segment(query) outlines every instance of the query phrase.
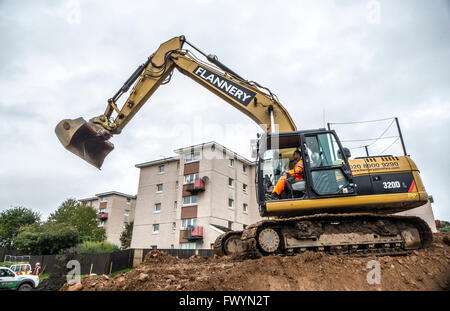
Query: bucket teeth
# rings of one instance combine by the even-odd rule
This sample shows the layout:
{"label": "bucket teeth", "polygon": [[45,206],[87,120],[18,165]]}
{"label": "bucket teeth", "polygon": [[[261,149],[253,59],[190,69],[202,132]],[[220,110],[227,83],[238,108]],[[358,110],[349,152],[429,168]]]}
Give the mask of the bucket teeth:
{"label": "bucket teeth", "polygon": [[82,117],[73,120],[66,119],[59,122],[55,129],[55,133],[62,144],[65,148],[81,158],[99,169],[102,165],[105,158],[114,148],[114,145],[108,141],[112,135],[105,130],[91,122],[86,122]]}

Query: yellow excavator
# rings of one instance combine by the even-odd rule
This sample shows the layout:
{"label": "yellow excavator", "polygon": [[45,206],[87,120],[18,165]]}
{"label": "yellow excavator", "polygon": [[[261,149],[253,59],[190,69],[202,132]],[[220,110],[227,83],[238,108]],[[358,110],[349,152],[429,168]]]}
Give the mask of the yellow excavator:
{"label": "yellow excavator", "polygon": [[[169,82],[175,68],[199,83],[254,120],[265,132],[258,137],[256,152],[257,156],[256,187],[260,215],[267,218],[240,231],[229,231],[219,236],[215,242],[215,254],[228,255],[240,253],[253,257],[275,254],[293,254],[309,250],[341,254],[403,254],[415,249],[424,248],[431,244],[432,234],[427,224],[420,218],[411,216],[397,216],[392,214],[420,206],[428,202],[428,196],[420,177],[418,168],[409,156],[381,156],[350,159],[351,155],[349,149],[343,147],[335,131],[327,129],[298,130],[290,115],[271,91],[255,82],[246,80],[223,64],[213,55],[207,55],[186,40],[185,36],[178,36],[164,43],[140,65],[114,96],[109,99],[104,113],[86,122],[83,118],[61,120],[54,131],[64,147],[99,169],[107,155],[115,148],[109,140],[113,135],[118,135],[160,85]],[[300,151],[304,164],[302,180],[288,178],[285,188],[279,197],[271,196],[274,186],[284,171],[292,166],[293,154],[296,150]],[[201,60],[187,49],[182,49],[185,43],[207,58],[207,62]],[[119,110],[117,100],[133,86],[128,98]]]}

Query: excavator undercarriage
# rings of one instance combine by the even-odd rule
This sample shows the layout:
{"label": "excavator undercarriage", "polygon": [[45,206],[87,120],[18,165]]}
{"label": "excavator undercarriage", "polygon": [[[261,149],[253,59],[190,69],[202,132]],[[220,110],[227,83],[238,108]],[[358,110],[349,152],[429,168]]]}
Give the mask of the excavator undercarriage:
{"label": "excavator undercarriage", "polygon": [[283,254],[288,255],[306,251],[316,251],[339,255],[343,254],[360,256],[373,255],[399,255],[406,254],[413,250],[427,247],[431,244],[432,238],[431,230],[425,222],[417,217],[394,216],[362,213],[358,214],[323,214],[282,219],[274,219],[264,220],[249,226],[243,231],[231,231],[223,234],[217,238],[215,245],[215,255],[238,255],[250,258],[256,258],[267,255]]}

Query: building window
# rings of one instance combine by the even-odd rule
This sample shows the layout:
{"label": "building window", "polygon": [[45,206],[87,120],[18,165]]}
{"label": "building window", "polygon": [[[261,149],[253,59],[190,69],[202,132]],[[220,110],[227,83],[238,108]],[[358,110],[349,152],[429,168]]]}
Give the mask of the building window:
{"label": "building window", "polygon": [[232,229],[232,221],[228,221],[228,228],[231,229]]}
{"label": "building window", "polygon": [[127,227],[128,223],[126,222],[123,223],[123,228],[125,229]]}
{"label": "building window", "polygon": [[108,197],[102,197],[100,201],[103,202],[108,202]]}
{"label": "building window", "polygon": [[244,163],[243,165],[243,172],[246,173],[247,169],[247,167]]}
{"label": "building window", "polygon": [[124,212],[124,216],[129,216],[129,212],[131,212],[129,210],[125,210]]}
{"label": "building window", "polygon": [[176,222],[173,222],[172,225],[172,231],[176,231]]}
{"label": "building window", "polygon": [[185,186],[186,184],[190,184],[194,183],[194,180],[199,179],[199,173],[194,173],[196,174],[189,174],[184,176],[184,182]]}
{"label": "building window", "polygon": [[200,160],[200,152],[193,152],[195,153],[187,154],[185,158],[185,163],[188,163],[195,162]]}
{"label": "building window", "polygon": [[156,213],[160,212],[161,208],[161,203],[156,203],[155,206],[155,211]]}
{"label": "building window", "polygon": [[194,205],[196,205],[198,201],[198,199],[197,195],[191,195],[193,196],[189,196],[183,197],[183,206]]}
{"label": "building window", "polygon": [[243,206],[243,212],[246,213],[247,213],[248,204],[244,203]]}
{"label": "building window", "polygon": [[158,170],[160,174],[164,173],[165,169],[165,165],[160,165],[158,168]]}
{"label": "building window", "polygon": [[194,249],[196,248],[196,244],[195,242],[193,243],[180,243],[180,248],[183,249]]}
{"label": "building window", "polygon": [[180,182],[176,181],[176,190],[180,189],[179,188],[179,183]]}
{"label": "building window", "polygon": [[131,199],[130,198],[126,198],[126,204],[131,204]]}
{"label": "building window", "polygon": [[229,208],[233,208],[234,206],[234,200],[232,199],[228,199],[228,206]]}
{"label": "building window", "polygon": [[154,250],[158,249],[157,248],[157,245],[151,245],[151,249]]}
{"label": "building window", "polygon": [[177,201],[174,201],[174,209],[177,209]]}
{"label": "building window", "polygon": [[153,224],[153,234],[158,234],[159,232],[159,224]]}
{"label": "building window", "polygon": [[157,192],[162,192],[163,190],[163,184],[157,184]]}
{"label": "building window", "polygon": [[233,167],[234,163],[234,160],[233,159],[229,159],[228,161],[228,165],[231,167]]}
{"label": "building window", "polygon": [[246,193],[247,193],[247,185],[245,184],[243,184],[243,192]]}
{"label": "building window", "polygon": [[247,227],[247,225],[243,224],[243,229],[245,230]]}
{"label": "building window", "polygon": [[188,218],[186,219],[182,219],[181,228],[179,229],[184,230],[190,229],[196,227],[197,223],[197,219],[195,218]]}
{"label": "building window", "polygon": [[228,178],[228,185],[231,187],[233,187],[233,179],[232,178]]}

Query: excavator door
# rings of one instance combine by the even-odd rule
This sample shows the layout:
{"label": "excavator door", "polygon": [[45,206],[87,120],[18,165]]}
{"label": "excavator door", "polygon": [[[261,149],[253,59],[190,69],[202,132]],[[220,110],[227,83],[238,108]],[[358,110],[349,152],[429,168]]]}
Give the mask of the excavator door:
{"label": "excavator door", "polygon": [[334,131],[319,131],[317,132],[308,132],[301,136],[302,149],[305,156],[304,160],[308,183],[310,189],[309,194],[310,198],[318,197],[343,196],[351,195],[356,193],[350,168],[348,162],[349,151],[342,147]]}

